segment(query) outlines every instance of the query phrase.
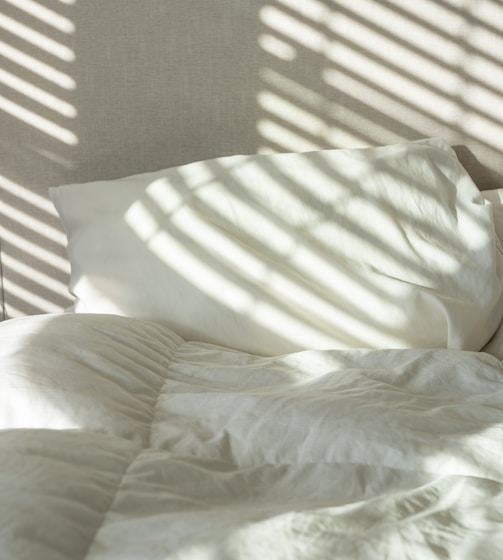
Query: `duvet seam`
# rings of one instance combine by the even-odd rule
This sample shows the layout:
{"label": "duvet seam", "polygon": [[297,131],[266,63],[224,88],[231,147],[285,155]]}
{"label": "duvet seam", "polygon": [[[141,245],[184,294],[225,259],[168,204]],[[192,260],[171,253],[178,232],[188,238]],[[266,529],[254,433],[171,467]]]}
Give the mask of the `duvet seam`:
{"label": "duvet seam", "polygon": [[[98,533],[103,526],[104,522],[112,507],[115,501],[120,487],[124,478],[131,466],[138,457],[143,449],[140,445],[140,449],[128,463],[126,467],[120,477],[118,477],[117,483],[115,487],[115,491],[112,496],[107,508],[103,512],[100,524],[97,527],[91,539],[89,539],[89,544],[85,553],[82,558],[82,560],[88,559],[89,553],[91,548],[94,544]],[[124,439],[117,436],[113,436],[119,439]]]}
{"label": "duvet seam", "polygon": [[[151,438],[152,426],[161,392],[167,379],[167,373],[174,356],[185,343],[187,341],[181,341],[172,351],[170,355],[168,365],[166,368],[164,378],[163,376],[157,391],[157,397],[152,407],[152,412],[150,420],[150,427],[148,435],[146,439],[146,445],[141,442],[139,443],[140,449],[131,459],[121,475],[118,479],[112,498],[107,508],[102,515],[101,523],[97,527],[92,537],[89,541],[88,547],[82,558],[84,560],[89,556],[90,549],[94,544],[98,533],[103,526],[105,519],[112,509],[124,480],[131,467],[143,451],[152,448],[151,443]],[[119,439],[125,439],[118,436],[113,436]]]}
{"label": "duvet seam", "polygon": [[173,362],[175,356],[179,351],[186,343],[186,341],[182,341],[176,347],[171,354],[169,362],[165,370],[164,375],[157,392],[157,397],[153,405],[152,410],[152,414],[150,420],[150,424],[148,436],[148,440],[147,449],[152,449],[152,427],[153,423],[159,403],[160,397],[163,389],[167,381],[168,377],[168,373]]}

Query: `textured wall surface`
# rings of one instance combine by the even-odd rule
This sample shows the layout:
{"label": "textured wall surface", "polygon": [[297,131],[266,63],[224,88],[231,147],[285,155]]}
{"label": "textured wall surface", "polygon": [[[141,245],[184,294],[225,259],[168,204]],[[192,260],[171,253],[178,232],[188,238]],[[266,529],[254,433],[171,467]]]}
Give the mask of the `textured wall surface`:
{"label": "textured wall surface", "polygon": [[71,302],[66,289],[69,269],[65,252],[65,237],[46,194],[48,186],[122,176],[227,154],[376,145],[429,136],[442,136],[454,146],[481,189],[500,186],[503,169],[503,7],[501,1],[423,0],[413,2],[365,0],[147,0],[38,0],[30,3],[19,0],[0,0],[0,249],[2,272],[2,317],[62,310]]}

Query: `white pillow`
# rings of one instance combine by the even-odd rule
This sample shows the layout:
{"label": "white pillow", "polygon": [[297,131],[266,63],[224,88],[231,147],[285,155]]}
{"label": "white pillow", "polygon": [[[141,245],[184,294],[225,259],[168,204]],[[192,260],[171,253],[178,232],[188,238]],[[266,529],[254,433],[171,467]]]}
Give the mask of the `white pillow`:
{"label": "white pillow", "polygon": [[501,189],[496,189],[484,191],[481,193],[485,200],[492,206],[494,223],[495,225],[495,230],[499,240],[503,242],[503,188],[499,188]]}
{"label": "white pillow", "polygon": [[230,156],[120,179],[54,188],[49,191],[67,233],[71,273],[70,291],[76,296],[75,311],[117,314],[162,321],[186,339],[205,341],[269,356],[306,348],[336,348],[443,347],[479,350],[489,339],[502,318],[502,255],[496,250],[492,212],[446,142],[436,139],[375,148],[245,156]]}
{"label": "white pillow", "polygon": [[[481,192],[483,196],[491,206],[493,213],[495,228],[496,233],[500,242],[503,242],[503,188],[491,190]],[[482,350],[497,357],[498,359],[503,360],[503,323],[500,324],[494,335],[486,346]]]}

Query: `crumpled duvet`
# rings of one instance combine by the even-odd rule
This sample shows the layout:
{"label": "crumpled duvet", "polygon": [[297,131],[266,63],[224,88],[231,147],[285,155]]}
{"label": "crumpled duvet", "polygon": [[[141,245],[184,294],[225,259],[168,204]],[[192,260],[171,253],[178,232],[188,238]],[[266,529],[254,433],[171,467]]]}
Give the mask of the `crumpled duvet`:
{"label": "crumpled duvet", "polygon": [[268,359],[203,343],[186,342],[161,324],[115,316],[61,314],[14,319],[0,324],[0,559],[9,560],[328,559],[503,559],[503,377],[501,363],[489,354],[448,350],[308,351]]}

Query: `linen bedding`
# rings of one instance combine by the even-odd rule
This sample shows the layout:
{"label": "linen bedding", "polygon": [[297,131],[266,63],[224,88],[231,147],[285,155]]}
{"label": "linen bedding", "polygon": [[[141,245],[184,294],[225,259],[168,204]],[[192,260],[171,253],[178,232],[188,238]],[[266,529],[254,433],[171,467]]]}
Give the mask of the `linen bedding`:
{"label": "linen bedding", "polygon": [[501,361],[490,354],[450,350],[317,350],[265,358],[201,342],[187,342],[161,324],[111,315],[63,314],[16,319],[0,325],[1,389],[0,479],[2,483],[0,557],[6,559],[68,560],[264,558],[325,559],[495,559],[503,556],[503,379]]}
{"label": "linen bedding", "polygon": [[0,324],[0,560],[329,559],[503,559],[503,269],[501,193],[481,194],[444,140],[428,139],[419,142],[371,149],[224,158],[122,179],[56,188],[50,192],[67,234],[75,306],[70,312],[13,319]]}
{"label": "linen bedding", "polygon": [[214,343],[262,355],[275,355],[310,348],[399,348],[432,347],[479,350],[491,337],[503,317],[503,254],[495,234],[493,213],[450,146],[439,138],[374,148],[226,157],[124,178],[55,188],[49,191],[67,234],[71,267],[70,290],[75,296],[75,312],[108,313],[162,321],[186,339]]}

